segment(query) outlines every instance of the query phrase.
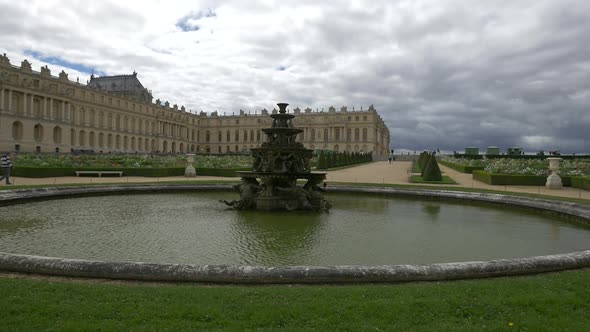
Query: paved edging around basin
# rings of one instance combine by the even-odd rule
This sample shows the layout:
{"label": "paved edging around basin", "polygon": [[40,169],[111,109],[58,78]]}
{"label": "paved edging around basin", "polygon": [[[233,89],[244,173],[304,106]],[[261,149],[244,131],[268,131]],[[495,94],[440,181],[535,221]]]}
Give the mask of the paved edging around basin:
{"label": "paved edging around basin", "polygon": [[296,266],[274,267],[214,265],[163,264],[133,262],[109,262],[0,253],[0,270],[58,276],[119,279],[146,281],[171,281],[180,282],[265,284],[298,283],[302,284],[325,283],[375,283],[452,280],[518,275],[573,269],[590,266],[590,250],[571,253],[513,259],[419,265],[364,266]]}
{"label": "paved edging around basin", "polygon": [[[590,250],[562,254],[499,260],[416,265],[362,266],[290,266],[272,267],[250,266],[164,264],[134,262],[111,262],[36,256],[5,253],[0,253],[0,271],[28,273],[59,276],[153,281],[169,281],[215,283],[244,283],[261,284],[284,283],[357,283],[427,281],[479,278],[530,274],[579,268],[590,267]],[[547,210],[578,217],[590,224],[590,205],[498,194],[417,189],[344,187],[330,187],[327,192],[342,193],[357,193],[477,201]],[[142,184],[138,185],[85,186],[12,190],[0,192],[0,204],[20,203],[27,200],[46,199],[84,195],[115,194],[131,192],[157,192],[231,190],[231,185],[211,185]]]}

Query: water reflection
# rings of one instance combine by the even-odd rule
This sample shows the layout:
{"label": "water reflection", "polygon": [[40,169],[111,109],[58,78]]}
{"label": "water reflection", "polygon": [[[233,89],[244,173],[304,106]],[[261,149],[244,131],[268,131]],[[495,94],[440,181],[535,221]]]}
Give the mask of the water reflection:
{"label": "water reflection", "polygon": [[235,221],[232,225],[237,242],[241,243],[240,247],[246,252],[238,252],[248,264],[304,264],[312,253],[318,238],[318,234],[321,228],[322,220],[326,215],[321,213],[300,211],[288,213],[282,212],[245,211],[237,211]]}
{"label": "water reflection", "polygon": [[356,196],[352,195],[329,195],[329,199],[334,202],[333,204],[334,208],[341,210],[350,211],[357,211],[381,214],[389,208],[393,201],[390,197],[385,197],[375,196],[370,199],[360,199]]}
{"label": "water reflection", "polygon": [[441,210],[441,205],[438,203],[424,203],[422,210],[424,212],[434,221],[438,220],[439,215]]}
{"label": "water reflection", "polygon": [[20,219],[12,220],[5,220],[2,222],[0,222],[0,234],[7,234],[5,235],[17,233],[21,231],[33,231],[38,228],[43,226],[46,222],[46,218],[30,218],[32,219],[25,218]]}

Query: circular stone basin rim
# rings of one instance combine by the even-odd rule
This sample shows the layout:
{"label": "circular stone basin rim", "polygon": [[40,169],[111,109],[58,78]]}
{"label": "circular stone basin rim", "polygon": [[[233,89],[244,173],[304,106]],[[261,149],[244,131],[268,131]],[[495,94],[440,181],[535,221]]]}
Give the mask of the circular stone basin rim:
{"label": "circular stone basin rim", "polygon": [[[590,249],[570,253],[510,259],[419,265],[347,266],[287,266],[273,267],[251,266],[166,264],[135,262],[112,262],[0,253],[0,271],[19,272],[62,276],[119,279],[154,281],[173,281],[219,283],[362,283],[389,282],[432,281],[530,274],[579,268],[590,267]],[[582,218],[585,222],[590,223],[590,206],[574,203],[506,195],[435,190],[388,188],[332,187],[327,191],[334,192],[359,193],[438,198],[489,202],[552,211]],[[0,203],[9,204],[35,199],[79,195],[131,192],[218,190],[230,190],[232,185],[182,185],[158,184],[156,185],[129,185],[69,187],[17,190],[7,190],[0,193]]]}

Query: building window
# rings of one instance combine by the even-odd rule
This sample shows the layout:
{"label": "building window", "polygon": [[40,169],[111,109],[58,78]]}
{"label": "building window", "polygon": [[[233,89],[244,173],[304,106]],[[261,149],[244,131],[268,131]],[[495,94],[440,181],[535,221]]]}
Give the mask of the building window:
{"label": "building window", "polygon": [[363,141],[367,141],[367,128],[363,128]]}
{"label": "building window", "polygon": [[360,132],[359,128],[356,128],[355,131],[355,141],[359,141],[360,139]]}
{"label": "building window", "polygon": [[351,129],[347,129],[347,135],[346,140],[349,141],[351,140]]}
{"label": "building window", "polygon": [[243,140],[244,142],[248,141],[248,131],[246,130],[244,130],[243,135]]}
{"label": "building window", "polygon": [[210,132],[208,131],[206,131],[206,141],[207,143],[210,142]]}
{"label": "building window", "polygon": [[[220,130],[218,133],[218,142],[221,142],[222,140],[222,133]],[[219,152],[221,152],[220,150]]]}
{"label": "building window", "polygon": [[340,140],[340,128],[334,128],[335,141],[336,140]]}
{"label": "building window", "polygon": [[329,133],[328,129],[326,127],[324,130],[324,141],[328,141],[329,136],[328,132]]}
{"label": "building window", "polygon": [[239,140],[239,132],[240,131],[236,130],[234,136],[235,143],[236,142],[240,141]]}
{"label": "building window", "polygon": [[12,128],[12,135],[13,139],[18,140],[22,139],[23,135],[23,126],[21,122],[19,121],[17,121],[13,123]]}
{"label": "building window", "polygon": [[41,142],[43,139],[43,126],[39,124],[36,124],[34,127],[34,140],[37,142]]}
{"label": "building window", "polygon": [[363,121],[367,121],[367,116],[363,116]]}
{"label": "building window", "polygon": [[311,129],[311,134],[310,141],[313,141],[311,142],[315,141],[315,129]]}
{"label": "building window", "polygon": [[226,141],[229,142],[230,142],[231,138],[231,134],[229,130],[227,131],[226,132]]}

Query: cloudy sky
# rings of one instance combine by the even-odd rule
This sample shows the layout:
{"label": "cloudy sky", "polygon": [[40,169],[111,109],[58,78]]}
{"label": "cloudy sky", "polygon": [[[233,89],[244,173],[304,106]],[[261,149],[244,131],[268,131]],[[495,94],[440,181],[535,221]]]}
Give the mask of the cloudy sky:
{"label": "cloudy sky", "polygon": [[522,147],[529,151],[559,149],[563,152],[590,152],[590,0],[455,1],[451,0],[413,1],[171,1],[63,1],[51,0],[29,1],[0,0],[0,52],[6,52],[14,65],[27,58],[36,70],[47,64],[55,75],[64,68],[71,79],[86,82],[92,70],[101,75],[127,74],[136,71],[143,85],[153,90],[154,97],[197,111],[228,113],[272,108],[276,102],[287,102],[293,107],[325,108],[346,105],[351,109],[374,105],[390,129],[393,148],[461,150],[466,146]]}

